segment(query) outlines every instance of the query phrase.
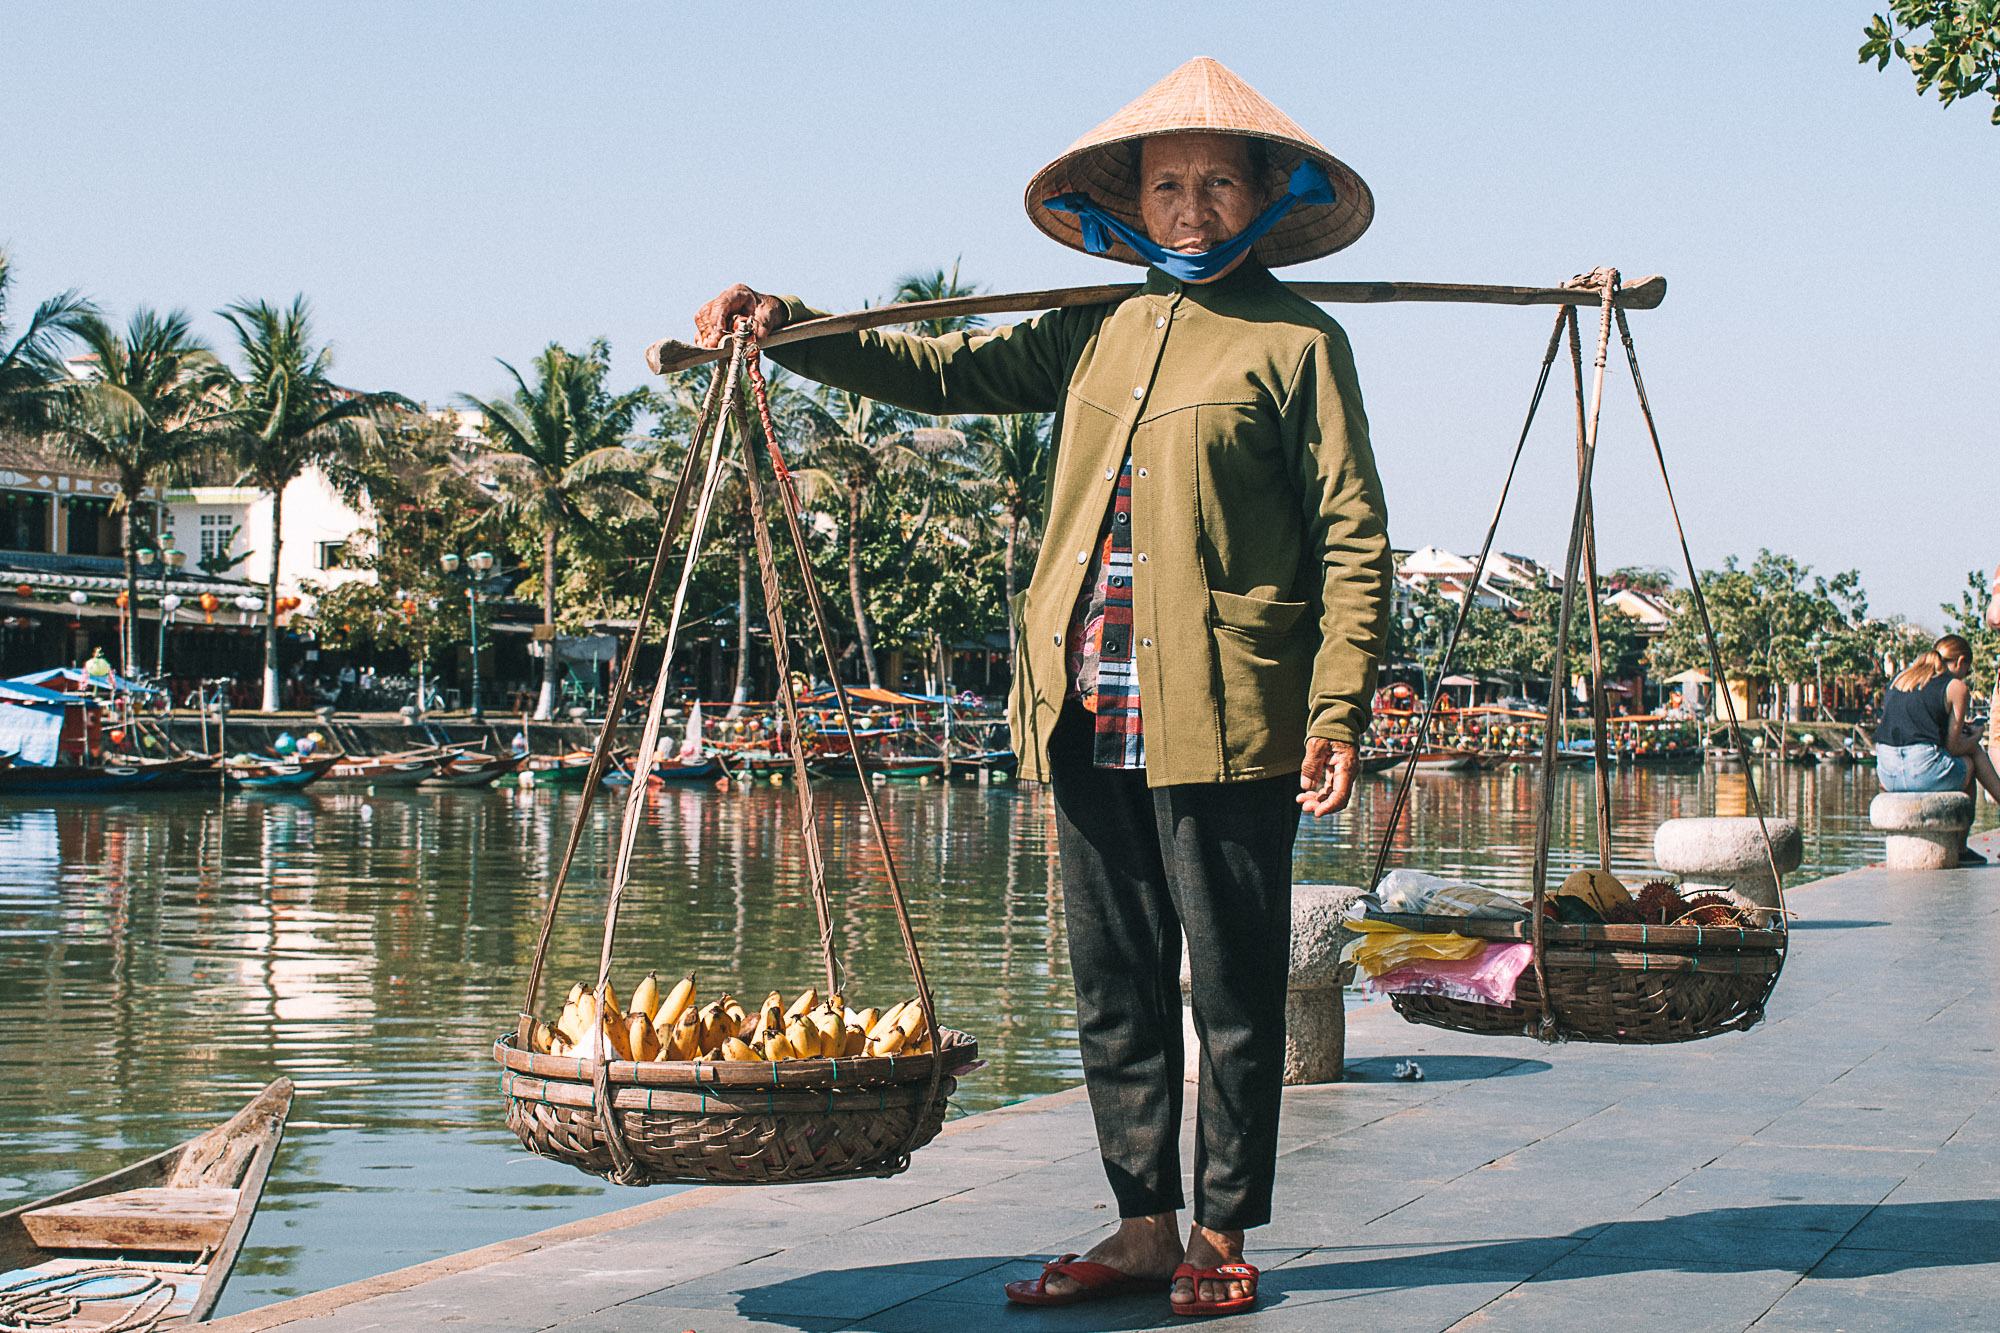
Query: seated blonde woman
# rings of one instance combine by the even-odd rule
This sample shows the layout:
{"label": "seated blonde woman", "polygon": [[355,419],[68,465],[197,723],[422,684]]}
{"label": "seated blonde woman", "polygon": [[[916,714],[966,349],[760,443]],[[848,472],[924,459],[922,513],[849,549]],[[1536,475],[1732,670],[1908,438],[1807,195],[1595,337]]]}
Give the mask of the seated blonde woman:
{"label": "seated blonde woman", "polygon": [[[1976,799],[1976,786],[1983,786],[1991,798],[2000,803],[2000,776],[1989,753],[1979,744],[1978,728],[1966,722],[1971,699],[1972,650],[1966,638],[1948,634],[1894,679],[1886,695],[1881,721],[1876,732],[1877,776],[1884,792],[1932,792],[1963,791]],[[1961,864],[1981,864],[1984,859],[1969,851],[1961,856]]]}

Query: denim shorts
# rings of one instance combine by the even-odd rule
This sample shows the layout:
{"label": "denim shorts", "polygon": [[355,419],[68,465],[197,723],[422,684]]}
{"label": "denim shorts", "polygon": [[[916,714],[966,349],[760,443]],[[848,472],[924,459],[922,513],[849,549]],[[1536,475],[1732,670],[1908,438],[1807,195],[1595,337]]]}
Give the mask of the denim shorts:
{"label": "denim shorts", "polygon": [[1969,771],[1967,759],[1951,755],[1935,744],[1919,743],[1906,746],[1877,745],[1876,749],[1878,783],[1884,792],[1944,792],[1962,790]]}

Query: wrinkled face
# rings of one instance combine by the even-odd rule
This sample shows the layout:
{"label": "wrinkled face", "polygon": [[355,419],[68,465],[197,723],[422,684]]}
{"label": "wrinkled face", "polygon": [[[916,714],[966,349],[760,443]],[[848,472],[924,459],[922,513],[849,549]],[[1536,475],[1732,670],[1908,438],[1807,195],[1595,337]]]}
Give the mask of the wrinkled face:
{"label": "wrinkled face", "polygon": [[[1241,233],[1270,202],[1265,182],[1255,179],[1246,142],[1234,134],[1177,133],[1148,137],[1142,141],[1139,172],[1139,199],[1144,230],[1157,245],[1186,253],[1199,253],[1216,247]],[[1242,263],[1240,257],[1224,274]]]}

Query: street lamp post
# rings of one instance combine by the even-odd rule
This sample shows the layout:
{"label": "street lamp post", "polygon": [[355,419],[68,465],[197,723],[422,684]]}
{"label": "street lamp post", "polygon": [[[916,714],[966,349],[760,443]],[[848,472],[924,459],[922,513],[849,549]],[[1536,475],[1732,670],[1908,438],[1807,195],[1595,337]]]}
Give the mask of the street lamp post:
{"label": "street lamp post", "polygon": [[[166,618],[182,604],[179,598],[164,593],[165,583],[171,575],[176,573],[185,565],[186,553],[174,548],[172,536],[163,537],[161,549],[157,552],[150,548],[140,548],[135,553],[136,561],[142,570],[156,578],[161,597],[154,669],[156,674],[164,675]],[[137,648],[136,644],[137,606],[130,608],[130,620],[134,631],[128,646],[133,658],[133,668],[137,667]]]}
{"label": "street lamp post", "polygon": [[[183,600],[175,594],[164,593],[161,598],[155,671],[164,681],[166,674],[165,663],[166,629],[168,621],[178,610]],[[179,574],[186,562],[187,554],[173,546],[171,535],[164,540],[161,558],[164,567],[159,581],[163,590],[168,579]]]}
{"label": "street lamp post", "polygon": [[[496,562],[494,555],[487,551],[478,551],[462,560],[455,552],[441,556],[440,563],[446,576],[464,578],[468,600],[472,670],[472,683],[469,716],[473,721],[483,721],[478,612],[480,589]],[[464,574],[460,574],[461,563],[469,567]]]}
{"label": "street lamp post", "polygon": [[1434,644],[1433,635],[1439,623],[1436,614],[1426,612],[1419,618],[1413,615],[1404,617],[1401,622],[1403,630],[1412,637],[1413,653],[1420,670],[1420,698],[1428,704],[1430,697],[1429,672],[1429,660],[1435,658],[1439,650]]}
{"label": "street lamp post", "polygon": [[[137,640],[139,625],[139,607],[135,596],[125,608],[120,627],[124,630],[124,669],[128,676],[137,676],[140,667]],[[157,553],[151,547],[141,547],[134,552],[135,559],[141,573],[150,576],[157,561]]]}

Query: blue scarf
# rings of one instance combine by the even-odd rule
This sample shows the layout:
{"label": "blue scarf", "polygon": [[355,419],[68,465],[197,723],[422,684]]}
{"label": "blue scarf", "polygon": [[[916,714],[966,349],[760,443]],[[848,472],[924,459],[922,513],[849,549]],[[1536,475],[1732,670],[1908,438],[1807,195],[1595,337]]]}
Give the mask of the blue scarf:
{"label": "blue scarf", "polygon": [[1045,208],[1074,214],[1080,222],[1084,246],[1090,254],[1103,254],[1109,250],[1114,237],[1127,245],[1144,260],[1176,280],[1199,283],[1214,278],[1242,255],[1297,203],[1332,204],[1336,196],[1331,182],[1318,164],[1308,157],[1291,175],[1287,193],[1269,207],[1238,236],[1208,251],[1192,254],[1166,249],[1097,205],[1086,193],[1068,192],[1045,201]]}

